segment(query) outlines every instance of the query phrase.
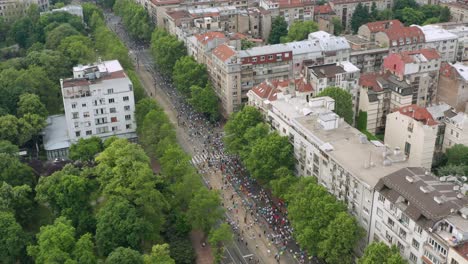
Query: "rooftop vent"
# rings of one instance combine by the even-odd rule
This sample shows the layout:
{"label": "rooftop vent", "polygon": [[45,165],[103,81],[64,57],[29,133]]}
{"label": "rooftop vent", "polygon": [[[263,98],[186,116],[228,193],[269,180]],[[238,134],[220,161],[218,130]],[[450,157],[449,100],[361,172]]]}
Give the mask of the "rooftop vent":
{"label": "rooftop vent", "polygon": [[408,182],[413,183],[414,181],[414,180],[411,176],[407,176],[405,177]]}
{"label": "rooftop vent", "polygon": [[435,202],[439,204],[439,205],[443,203],[444,201],[444,197],[442,196],[434,196],[434,198],[433,198]]}
{"label": "rooftop vent", "polygon": [[420,190],[424,193],[428,193],[431,191],[425,186],[420,186]]}
{"label": "rooftop vent", "polygon": [[461,199],[465,196],[461,193],[458,193],[457,196],[458,199]]}

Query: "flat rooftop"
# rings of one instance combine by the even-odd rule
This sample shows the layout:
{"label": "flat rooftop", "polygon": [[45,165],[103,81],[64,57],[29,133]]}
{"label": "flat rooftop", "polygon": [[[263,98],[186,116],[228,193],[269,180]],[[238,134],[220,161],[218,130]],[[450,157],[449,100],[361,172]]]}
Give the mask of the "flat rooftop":
{"label": "flat rooftop", "polygon": [[[341,166],[352,174],[366,183],[372,188],[376,185],[379,180],[389,174],[406,167],[408,164],[404,159],[402,154],[395,155],[389,152],[387,148],[379,141],[375,141],[369,142],[367,139],[363,140],[363,134],[359,131],[342,120],[337,128],[330,130],[325,130],[316,122],[320,115],[310,115],[296,118],[295,122],[310,134],[320,141],[319,146],[329,143],[333,148],[332,150],[325,152]],[[384,159],[383,153],[390,154]],[[386,166],[384,160],[387,160]]]}
{"label": "flat rooftop", "polygon": [[44,146],[45,150],[56,150],[60,149],[69,148],[71,144],[70,139],[68,135],[67,126],[65,115],[52,115],[47,118],[47,125],[43,131],[43,138]]}

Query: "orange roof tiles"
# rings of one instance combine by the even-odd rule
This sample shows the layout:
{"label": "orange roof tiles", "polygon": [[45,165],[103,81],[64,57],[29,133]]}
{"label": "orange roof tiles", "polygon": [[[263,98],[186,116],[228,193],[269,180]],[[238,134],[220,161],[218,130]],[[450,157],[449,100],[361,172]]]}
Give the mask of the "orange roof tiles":
{"label": "orange roof tiles", "polygon": [[326,4],[317,6],[314,7],[314,14],[327,14],[334,13],[333,9],[331,7],[327,2]]}
{"label": "orange roof tiles", "polygon": [[392,27],[392,28],[382,31],[385,32],[388,37],[390,41],[390,46],[394,46],[392,42],[392,41],[396,41],[398,46],[398,44],[401,38],[403,42],[405,46],[406,42],[407,44],[407,38],[409,38],[413,43],[413,39],[415,38],[417,39],[417,43],[422,43],[426,40],[424,34],[420,28],[416,27]]}
{"label": "orange roof tiles", "polygon": [[429,112],[425,107],[421,107],[417,105],[413,104],[414,105],[405,106],[398,109],[396,110],[400,112],[400,113],[409,117],[411,117],[415,120],[422,122],[430,126],[439,124],[438,123],[438,122],[434,120],[432,116]]}
{"label": "orange roof tiles", "polygon": [[202,44],[206,44],[210,41],[217,38],[225,38],[225,37],[224,33],[221,32],[212,31],[202,34],[198,34],[194,36],[197,38],[198,42],[201,42]]}
{"label": "orange roof tiles", "polygon": [[233,56],[236,55],[236,51],[227,45],[225,44],[221,44],[223,45],[220,45],[213,50],[213,55],[214,55],[224,62]]}
{"label": "orange roof tiles", "polygon": [[398,20],[386,20],[384,21],[380,21],[372,22],[365,24],[369,29],[371,33],[374,33],[386,30],[394,27],[397,28],[401,28],[405,26]]}
{"label": "orange roof tiles", "polygon": [[413,55],[420,54],[422,54],[426,59],[431,60],[438,59],[441,57],[440,56],[436,50],[431,48],[432,49],[424,49],[412,51],[406,51],[399,53],[398,53],[391,54],[398,57],[405,63],[410,63],[415,62]]}
{"label": "orange roof tiles", "polygon": [[381,86],[378,84],[377,79],[377,78],[381,76],[380,74],[376,73],[364,73],[360,76],[359,81],[359,85],[361,85],[363,87],[368,87],[372,89],[374,91],[378,92],[383,90]]}
{"label": "orange roof tiles", "polygon": [[289,8],[296,7],[311,6],[315,5],[315,0],[277,0],[276,2],[278,3],[280,8]]}
{"label": "orange roof tiles", "polygon": [[[252,88],[252,92],[256,93],[260,98],[267,99],[273,101],[277,99],[277,93],[282,92],[282,89],[289,87],[291,81],[287,79],[285,80],[276,80],[271,81],[267,80]],[[311,84],[306,82],[302,79],[295,79],[294,82],[296,91],[301,92],[312,92],[313,88]]]}

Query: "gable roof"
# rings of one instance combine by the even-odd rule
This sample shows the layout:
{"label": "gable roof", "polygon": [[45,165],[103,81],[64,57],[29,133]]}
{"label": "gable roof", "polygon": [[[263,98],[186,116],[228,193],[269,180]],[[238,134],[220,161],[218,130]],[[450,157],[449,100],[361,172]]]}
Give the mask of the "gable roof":
{"label": "gable roof", "polygon": [[225,44],[222,44],[215,48],[212,53],[218,58],[222,61],[225,62],[229,59],[235,55],[236,55],[236,51],[232,48],[229,46]]}
{"label": "gable roof", "polygon": [[369,29],[369,30],[371,33],[375,33],[386,30],[386,29],[395,28],[400,28],[404,27],[403,23],[402,23],[398,20],[394,19],[396,20],[388,20],[372,22],[365,24]]}

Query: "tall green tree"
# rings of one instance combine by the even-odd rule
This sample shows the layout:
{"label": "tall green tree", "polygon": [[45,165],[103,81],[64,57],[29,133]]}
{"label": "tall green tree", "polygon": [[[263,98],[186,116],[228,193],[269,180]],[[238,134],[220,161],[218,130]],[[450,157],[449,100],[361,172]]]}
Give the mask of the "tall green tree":
{"label": "tall green tree", "polygon": [[154,58],[161,71],[162,72],[167,75],[171,75],[174,68],[176,62],[182,57],[186,55],[186,49],[183,42],[178,40],[176,37],[169,34],[165,31],[161,29],[157,29],[152,33],[151,44],[151,51]]}
{"label": "tall green tree", "polygon": [[210,191],[205,188],[200,188],[191,201],[188,208],[187,214],[192,224],[193,229],[200,230],[207,234],[208,234],[212,226],[224,217],[224,210],[220,205],[221,203],[218,192]]}
{"label": "tall green tree", "polygon": [[135,111],[135,117],[137,125],[137,127],[143,125],[143,122],[147,114],[152,110],[156,110],[160,111],[162,110],[154,99],[148,97],[141,100],[136,104]]}
{"label": "tall green tree", "polygon": [[335,108],[334,112],[344,119],[348,124],[353,124],[353,115],[354,117],[353,111],[352,98],[351,94],[347,91],[338,87],[327,87],[317,95],[317,97],[328,96],[335,100]]}
{"label": "tall green tree", "polygon": [[289,28],[288,32],[286,37],[282,39],[282,42],[287,42],[298,41],[307,39],[309,34],[318,30],[318,24],[313,21],[295,21]]}
{"label": "tall green tree", "polygon": [[0,211],[10,212],[14,213],[16,220],[23,226],[27,226],[33,215],[32,212],[34,208],[33,197],[33,192],[31,187],[27,185],[12,186],[5,182],[0,182]]}
{"label": "tall green tree", "polygon": [[19,147],[13,144],[9,141],[5,140],[0,140],[0,153],[4,153],[10,155],[14,155],[12,156],[18,155],[19,151]]}
{"label": "tall green tree", "polygon": [[222,223],[220,226],[215,229],[214,229],[210,232],[208,240],[214,251],[214,254],[215,262],[218,263],[220,262],[223,256],[224,252],[224,247],[232,243],[233,237],[232,231],[230,226],[226,223]]}
{"label": "tall green tree", "polygon": [[405,25],[408,26],[415,24],[417,25],[424,24],[422,23],[426,20],[425,19],[424,13],[418,10],[411,8],[407,7],[402,10],[401,11],[401,18]]}
{"label": "tall green tree", "polygon": [[346,212],[340,212],[333,221],[330,222],[326,229],[323,229],[321,234],[324,239],[323,241],[319,242],[319,256],[324,259],[328,263],[354,263],[353,249],[360,239],[364,236],[365,232],[358,224],[355,218]]}
{"label": "tall green tree", "polygon": [[271,27],[271,31],[268,39],[268,43],[271,44],[277,44],[281,42],[281,37],[283,37],[287,36],[288,32],[288,25],[283,16],[278,16],[273,19]]}
{"label": "tall green tree", "polygon": [[336,17],[333,17],[332,20],[333,29],[333,33],[335,36],[339,36],[343,32],[344,28],[340,19]]}
{"label": "tall green tree", "polygon": [[26,240],[26,235],[19,224],[16,221],[13,213],[4,211],[0,211],[0,259],[5,263],[16,263],[21,255],[21,251],[24,249]]}
{"label": "tall green tree", "polygon": [[122,247],[118,247],[109,255],[105,262],[107,264],[143,264],[143,257],[138,251],[128,248]]}
{"label": "tall green tree", "polygon": [[177,60],[174,66],[172,77],[174,83],[176,87],[180,92],[186,96],[191,96],[191,86],[205,87],[208,80],[208,76],[206,66],[202,64],[196,62],[193,57],[189,56],[183,56]]}
{"label": "tall green tree", "polygon": [[447,164],[452,165],[467,165],[468,163],[468,146],[463,145],[461,144],[457,144],[452,147],[446,150],[446,153],[448,160]]}
{"label": "tall green tree", "polygon": [[65,23],[58,26],[46,34],[46,47],[50,49],[54,49],[58,48],[62,40],[70,36],[76,35],[80,35],[80,32],[75,29],[74,27],[67,23]]}
{"label": "tall green tree", "polygon": [[408,262],[401,256],[397,247],[396,246],[388,247],[385,243],[381,242],[373,242],[366,247],[364,254],[358,261],[359,264],[381,264],[379,263],[386,264],[407,264]]}
{"label": "tall green tree", "polygon": [[242,110],[231,115],[229,119],[224,128],[226,134],[224,138],[225,143],[228,151],[234,154],[239,154],[246,144],[246,139],[244,138],[244,134],[249,127],[254,127],[258,124],[263,121],[262,115],[255,107],[249,106],[245,106]]}
{"label": "tall green tree", "polygon": [[34,186],[36,180],[32,169],[27,165],[20,162],[18,157],[9,155],[4,153],[0,153],[0,182],[3,181],[13,186],[19,186],[25,184],[29,186]]}
{"label": "tall green tree", "polygon": [[367,23],[371,21],[371,16],[369,10],[367,6],[362,5],[362,3],[358,3],[352,15],[351,22],[351,28],[353,32],[353,33],[357,33],[358,30],[360,26]]}
{"label": "tall green tree", "polygon": [[36,114],[41,117],[45,119],[47,117],[48,113],[46,108],[44,104],[41,102],[39,97],[35,94],[34,94],[27,93],[23,94],[19,97],[18,108],[17,112],[18,116],[22,117],[27,114]]}
{"label": "tall green tree", "polygon": [[156,264],[154,263],[163,264],[175,264],[174,258],[173,260],[170,255],[169,245],[167,244],[161,244],[159,245],[154,245],[150,253],[143,256],[144,263],[147,264]]}
{"label": "tall green tree", "polygon": [[194,108],[195,110],[208,116],[211,121],[219,120],[220,116],[218,98],[210,83],[208,83],[205,87],[201,87],[196,85],[191,86],[190,91],[191,89],[191,97],[188,101]]}
{"label": "tall green tree", "polygon": [[103,146],[102,141],[99,137],[94,136],[86,139],[81,138],[75,143],[70,146],[69,154],[69,158],[73,160],[77,160],[88,161],[94,160],[95,156],[103,150]]}
{"label": "tall green tree", "polygon": [[139,5],[135,2],[130,0],[115,0],[113,7],[114,12],[118,15],[122,17],[123,23],[130,35],[137,39],[144,41],[150,40],[153,26],[149,17],[148,13],[143,6]]}
{"label": "tall green tree", "polygon": [[74,35],[65,38],[61,40],[60,44],[57,49],[62,52],[69,59],[73,65],[80,64],[86,64],[94,62],[96,59],[96,55],[94,50],[94,46],[91,40],[87,37],[80,35]]}

